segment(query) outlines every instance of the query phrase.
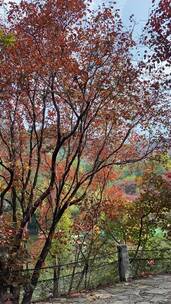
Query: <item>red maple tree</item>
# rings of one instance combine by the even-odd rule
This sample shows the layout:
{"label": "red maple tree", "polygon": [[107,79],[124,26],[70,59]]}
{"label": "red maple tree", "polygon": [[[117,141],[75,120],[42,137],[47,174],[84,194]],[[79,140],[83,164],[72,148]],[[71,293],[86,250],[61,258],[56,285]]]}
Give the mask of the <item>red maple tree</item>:
{"label": "red maple tree", "polygon": [[158,62],[156,63],[164,62],[168,62],[169,66],[171,62],[171,46],[170,42],[171,36],[171,25],[170,27],[171,11],[170,0],[163,0],[157,1],[153,0],[153,8],[148,21],[146,28],[148,30],[148,34],[145,39],[147,43],[151,46],[154,52],[153,53],[153,60]]}
{"label": "red maple tree", "polygon": [[[41,267],[47,257],[58,222],[65,211],[70,205],[81,203],[97,173],[106,167],[138,161],[144,158],[155,149],[163,136],[163,126],[166,122],[167,111],[164,111],[165,107],[158,98],[157,90],[153,87],[142,76],[142,70],[133,65],[130,49],[135,45],[130,32],[124,32],[118,12],[106,7],[96,12],[91,12],[89,8],[90,2],[81,0],[63,1],[58,0],[36,1],[32,2],[24,0],[19,4],[12,2],[7,10],[8,26],[2,25],[8,34],[12,33],[15,37],[15,43],[6,47],[0,54],[1,95],[0,106],[0,142],[1,146],[0,157],[1,174],[0,215],[9,213],[11,223],[15,228],[11,252],[17,254],[22,247],[24,235],[28,224],[39,211],[43,202],[48,202],[49,196],[53,196],[53,210],[47,238],[36,261],[29,285],[24,294],[22,303],[27,304],[31,302],[32,295],[38,281]],[[128,141],[134,129],[141,134],[138,143]],[[16,298],[13,303],[19,303]]]}

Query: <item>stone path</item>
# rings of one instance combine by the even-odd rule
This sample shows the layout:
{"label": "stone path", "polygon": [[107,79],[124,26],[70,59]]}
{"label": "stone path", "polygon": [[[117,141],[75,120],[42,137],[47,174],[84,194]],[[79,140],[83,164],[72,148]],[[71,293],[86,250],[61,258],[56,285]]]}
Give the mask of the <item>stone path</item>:
{"label": "stone path", "polygon": [[145,304],[149,304],[153,303],[158,304],[171,304],[171,275],[159,275],[154,277],[150,277],[145,279],[136,280],[130,283],[118,284],[113,287],[108,287],[104,289],[99,289],[90,293],[83,293],[79,296],[75,296],[68,298],[62,298],[54,300],[44,303],[39,304],[51,304],[49,303],[58,304],[91,304],[134,304],[138,303]]}

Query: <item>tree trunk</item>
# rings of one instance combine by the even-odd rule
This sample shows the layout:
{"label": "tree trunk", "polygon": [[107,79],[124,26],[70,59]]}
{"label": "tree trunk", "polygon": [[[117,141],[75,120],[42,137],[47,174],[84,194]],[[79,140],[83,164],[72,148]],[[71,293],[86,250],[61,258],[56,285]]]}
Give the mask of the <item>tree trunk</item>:
{"label": "tree trunk", "polygon": [[5,287],[1,285],[0,288],[0,303],[4,304],[9,298],[9,295],[7,291],[7,287],[6,289]]}
{"label": "tree trunk", "polygon": [[40,274],[41,270],[41,268],[48,254],[51,244],[53,235],[52,230],[50,234],[49,232],[49,235],[46,241],[41,253],[34,269],[33,274],[31,280],[31,281],[26,288],[22,301],[22,304],[30,304],[33,294],[35,288],[36,288]]}
{"label": "tree trunk", "polygon": [[67,207],[67,205],[64,205],[58,212],[54,218],[54,220],[45,243],[38,260],[35,266],[32,276],[31,281],[26,290],[23,297],[22,302],[21,304],[30,304],[32,299],[33,293],[37,285],[41,270],[41,268],[48,254],[51,247],[52,240],[55,232],[56,226],[62,216],[64,212]]}
{"label": "tree trunk", "polygon": [[18,287],[14,287],[12,286],[8,288],[5,288],[4,286],[0,288],[0,303],[3,304],[19,304],[20,292],[20,288]]}
{"label": "tree trunk", "polygon": [[19,304],[20,294],[20,287],[14,287],[13,285],[10,289],[11,299],[12,302],[10,303],[15,304]]}

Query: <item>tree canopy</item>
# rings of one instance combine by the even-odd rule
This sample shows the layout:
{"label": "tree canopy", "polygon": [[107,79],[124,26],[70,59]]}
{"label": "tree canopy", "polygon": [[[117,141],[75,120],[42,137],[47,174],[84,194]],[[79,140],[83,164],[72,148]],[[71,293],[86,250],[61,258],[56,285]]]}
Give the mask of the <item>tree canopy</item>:
{"label": "tree canopy", "polygon": [[[18,4],[11,2],[7,10],[8,24],[6,34],[13,34],[16,40],[0,53],[0,73],[1,77],[0,100],[0,142],[1,146],[0,157],[0,212],[1,218],[5,223],[7,214],[9,226],[13,228],[13,236],[10,240],[10,252],[13,256],[14,264],[17,259],[18,253],[23,247],[24,239],[28,224],[31,220],[40,210],[43,204],[53,201],[51,205],[51,217],[47,235],[36,261],[30,284],[23,297],[23,304],[29,304],[39,277],[39,270],[47,257],[58,222],[67,208],[75,204],[81,204],[98,173],[107,167],[135,162],[147,157],[153,150],[165,145],[169,123],[168,104],[167,100],[162,98],[159,89],[155,87],[153,81],[147,79],[143,73],[142,63],[135,66],[132,61],[131,49],[136,45],[131,32],[124,30],[118,11],[112,8],[104,7],[96,12],[90,10],[90,1],[77,0],[67,1],[53,0],[41,1],[37,0],[29,2],[25,0]],[[87,162],[89,166],[82,166],[83,162]]]}

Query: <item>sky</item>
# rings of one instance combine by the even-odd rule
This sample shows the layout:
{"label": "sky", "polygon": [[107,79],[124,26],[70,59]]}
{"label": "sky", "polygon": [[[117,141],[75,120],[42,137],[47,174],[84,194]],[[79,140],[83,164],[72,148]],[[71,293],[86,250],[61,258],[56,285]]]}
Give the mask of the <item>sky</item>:
{"label": "sky", "polygon": [[[116,1],[116,5],[120,10],[121,15],[123,23],[126,29],[127,28],[128,28],[130,24],[129,19],[130,15],[134,14],[134,18],[135,22],[133,36],[135,40],[140,38],[141,35],[144,27],[148,19],[152,6],[152,0],[92,0],[92,6],[93,8],[97,8],[100,4],[105,3],[106,5]],[[6,3],[10,2],[10,0],[5,0]],[[16,2],[20,2],[20,0],[15,0]]]}
{"label": "sky", "polygon": [[120,5],[122,17],[125,24],[127,23],[131,14],[134,14],[137,25],[140,29],[145,24],[148,18],[149,14],[151,10],[152,4],[152,0],[117,0],[117,3],[119,7]]}
{"label": "sky", "polygon": [[[126,28],[129,24],[129,19],[130,15],[134,14],[135,17],[134,18],[136,22],[135,31],[139,35],[143,28],[143,27],[148,19],[148,17],[152,7],[152,0],[115,0],[116,2],[117,7],[120,8],[122,19]],[[101,4],[99,3],[105,2],[107,5],[108,1],[110,3],[113,1],[105,0],[107,1],[97,0],[93,0],[93,4],[96,5]]]}
{"label": "sky", "polygon": [[152,0],[117,0],[117,5],[120,6],[123,19],[127,20],[129,16],[133,13],[139,21],[143,21],[148,18],[148,15],[152,5]]}
{"label": "sky", "polygon": [[[115,1],[117,6],[120,10],[123,22],[125,27],[129,27],[129,19],[130,15],[134,14],[134,18],[136,22],[136,24],[134,30],[134,38],[138,38],[142,32],[144,26],[147,20],[152,7],[152,0],[92,0],[93,8],[98,7],[98,5],[104,2],[106,4],[111,3]],[[10,0],[6,0],[5,2],[10,2]],[[15,0],[16,2],[20,2],[20,0]]]}
{"label": "sky", "polygon": [[[144,20],[147,20],[150,9],[152,5],[152,0],[115,0],[117,4],[117,5],[121,10],[122,17],[125,24],[127,24],[129,17],[132,14],[134,14],[137,21],[137,22],[142,23],[144,23]],[[98,5],[98,4],[103,2],[107,4],[109,2],[114,2],[111,0],[92,0],[93,5]],[[5,2],[10,2],[10,0],[6,0]],[[21,0],[16,0],[16,2],[19,2]]]}

